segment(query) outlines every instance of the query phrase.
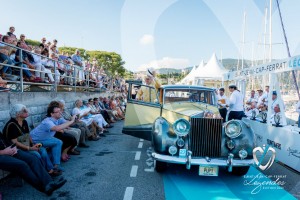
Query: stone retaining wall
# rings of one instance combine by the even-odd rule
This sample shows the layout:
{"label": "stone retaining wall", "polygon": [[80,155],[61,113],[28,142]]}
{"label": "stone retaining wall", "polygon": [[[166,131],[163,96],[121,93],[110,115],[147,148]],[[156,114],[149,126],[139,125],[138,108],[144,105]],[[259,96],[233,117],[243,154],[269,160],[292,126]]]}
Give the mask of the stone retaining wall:
{"label": "stone retaining wall", "polygon": [[64,100],[66,103],[66,107],[71,111],[74,107],[74,103],[77,99],[86,100],[90,98],[100,97],[101,96],[105,97],[112,96],[114,93],[96,93],[78,92],[74,93],[68,92],[25,92],[23,93],[0,93],[0,128],[1,132],[6,122],[10,119],[9,110],[13,104],[20,103],[26,105],[30,112],[28,118],[26,119],[30,126],[32,126],[34,119],[39,119],[44,117],[46,113],[47,105],[53,100]]}

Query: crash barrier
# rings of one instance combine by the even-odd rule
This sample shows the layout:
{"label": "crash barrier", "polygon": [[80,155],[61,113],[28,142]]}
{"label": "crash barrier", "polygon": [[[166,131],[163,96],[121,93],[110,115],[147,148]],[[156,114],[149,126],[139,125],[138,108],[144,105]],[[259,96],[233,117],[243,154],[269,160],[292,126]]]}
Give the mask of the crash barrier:
{"label": "crash barrier", "polygon": [[262,123],[262,121],[258,119],[254,120],[243,118],[243,121],[247,124],[249,124],[253,131],[256,137],[257,146],[263,147],[263,145],[273,147],[276,152],[276,157],[275,159],[299,172],[300,172],[300,129],[296,126],[291,126],[291,125],[280,127],[276,127],[275,125],[271,125],[266,123]]}
{"label": "crash barrier", "polygon": [[[74,64],[67,64],[60,61],[54,60],[45,56],[28,51],[20,48],[13,45],[2,42],[0,42],[1,44],[20,50],[19,56],[20,60],[16,65],[12,65],[5,63],[0,63],[0,67],[1,69],[5,66],[9,67],[18,74],[17,76],[8,74],[7,75],[8,80],[7,81],[10,87],[11,91],[21,92],[28,91],[32,91],[29,86],[37,86],[45,89],[43,91],[73,91],[75,92],[80,91],[84,91],[97,92],[107,90],[104,87],[100,88],[92,87],[89,85],[93,84],[97,85],[98,83],[90,79],[90,75],[96,73],[85,70],[84,72],[83,68]],[[24,52],[31,54],[36,55],[42,58],[53,62],[53,68],[51,69],[51,73],[54,79],[54,83],[31,82],[27,82],[23,80],[24,74],[23,60],[22,56]],[[61,84],[57,81],[58,77],[57,70],[64,72],[63,78],[67,79],[68,84]],[[83,72],[83,76],[87,76],[85,82],[86,82],[85,86],[78,86],[76,83],[83,80],[76,75]],[[32,69],[26,68],[33,72],[37,72],[46,73],[41,70]],[[63,69],[59,69],[57,62],[58,63],[66,67]]]}

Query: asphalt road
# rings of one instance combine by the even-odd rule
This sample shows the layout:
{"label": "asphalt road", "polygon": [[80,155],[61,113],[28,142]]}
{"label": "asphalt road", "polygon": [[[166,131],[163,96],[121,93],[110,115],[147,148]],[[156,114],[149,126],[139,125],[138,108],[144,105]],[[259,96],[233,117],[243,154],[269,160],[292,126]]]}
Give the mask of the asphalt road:
{"label": "asphalt road", "polygon": [[[181,200],[186,199],[292,199],[300,199],[300,174],[276,163],[267,171],[261,172],[252,167],[246,177],[235,177],[221,169],[218,177],[201,177],[197,175],[198,168],[194,167],[189,171],[182,166],[169,166],[169,170],[163,174],[159,174],[154,171],[153,165],[153,161],[150,156],[151,150],[151,146],[150,142],[122,134],[121,132],[123,121],[113,124],[115,125],[107,136],[96,142],[88,142],[91,148],[81,149],[81,155],[77,156],[72,156],[68,162],[62,164],[65,170],[63,175],[68,181],[62,188],[56,191],[49,197],[35,190],[29,185],[25,183],[23,187],[15,187],[15,179],[2,180],[0,184],[0,191],[4,199],[30,199],[73,200],[77,199],[96,200],[155,200],[166,199],[170,200],[177,199]],[[275,175],[287,175],[280,180],[286,182],[280,187],[263,187],[255,194],[250,193],[258,186],[252,185],[245,185],[245,181],[247,181],[259,174],[265,175],[268,177],[261,177],[256,183],[260,183],[277,180]]]}

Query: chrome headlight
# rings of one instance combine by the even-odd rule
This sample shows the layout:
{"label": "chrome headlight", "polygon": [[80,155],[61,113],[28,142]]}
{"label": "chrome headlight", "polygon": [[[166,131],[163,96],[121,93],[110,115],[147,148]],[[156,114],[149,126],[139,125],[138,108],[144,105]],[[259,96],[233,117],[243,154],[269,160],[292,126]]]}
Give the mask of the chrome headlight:
{"label": "chrome headlight", "polygon": [[241,124],[237,121],[233,120],[234,121],[230,121],[226,124],[225,129],[225,131],[226,135],[230,138],[235,138],[239,136],[242,132],[242,128]]}
{"label": "chrome headlight", "polygon": [[182,118],[177,120],[176,120],[173,125],[173,129],[174,131],[177,135],[178,136],[183,137],[187,135],[189,133],[190,129],[190,123],[186,120]]}

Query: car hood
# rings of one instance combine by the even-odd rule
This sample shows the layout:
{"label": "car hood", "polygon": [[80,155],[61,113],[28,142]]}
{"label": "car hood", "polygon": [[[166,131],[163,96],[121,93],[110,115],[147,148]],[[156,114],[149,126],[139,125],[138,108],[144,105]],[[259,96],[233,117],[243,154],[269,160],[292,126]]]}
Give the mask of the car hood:
{"label": "car hood", "polygon": [[215,106],[203,103],[191,102],[175,102],[173,103],[169,103],[164,105],[164,109],[180,114],[191,117],[189,116],[201,115],[206,110],[210,110],[208,111],[215,113],[213,114],[218,114],[219,112],[217,107]]}

